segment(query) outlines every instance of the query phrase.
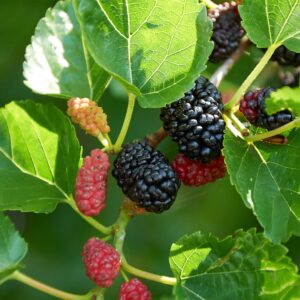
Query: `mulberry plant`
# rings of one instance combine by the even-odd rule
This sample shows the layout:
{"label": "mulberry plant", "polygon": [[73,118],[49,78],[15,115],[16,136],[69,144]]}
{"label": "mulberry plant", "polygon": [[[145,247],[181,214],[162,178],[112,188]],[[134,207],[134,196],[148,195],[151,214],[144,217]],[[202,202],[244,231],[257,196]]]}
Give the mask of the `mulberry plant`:
{"label": "mulberry plant", "polygon": [[[210,0],[151,1],[147,0],[64,0],[56,3],[38,23],[30,44],[26,49],[23,67],[25,85],[42,99],[12,101],[0,109],[0,298],[12,300],[20,282],[56,299],[74,300],[119,299],[123,300],[178,299],[246,300],[261,299],[287,300],[300,298],[300,279],[296,259],[289,258],[287,240],[300,237],[300,89],[295,79],[292,85],[281,86],[275,81],[279,74],[296,74],[300,49],[299,29],[300,5],[298,1],[261,0],[215,3]],[[44,257],[40,248],[28,246],[12,222],[21,215],[9,211],[20,211],[27,220],[35,214],[54,214],[59,206],[65,207],[57,214],[49,235],[43,222],[39,227],[52,245],[51,250],[62,256],[59,261],[49,256],[46,267],[41,263],[41,275],[57,273],[54,280],[61,288],[55,288],[29,276],[35,256]],[[242,215],[236,220],[235,205],[246,206],[256,228],[251,228]],[[22,290],[22,299],[33,299],[36,295]],[[239,202],[233,203],[231,185],[236,189]],[[126,113],[122,110],[124,94],[128,98]],[[25,222],[24,236],[32,223]],[[207,207],[213,208],[215,216],[207,213]],[[79,219],[70,221],[68,211]],[[33,256],[23,262],[28,250]],[[34,245],[35,237],[30,235],[29,242]],[[170,250],[166,259],[166,244]],[[280,64],[271,63],[276,57]]]}

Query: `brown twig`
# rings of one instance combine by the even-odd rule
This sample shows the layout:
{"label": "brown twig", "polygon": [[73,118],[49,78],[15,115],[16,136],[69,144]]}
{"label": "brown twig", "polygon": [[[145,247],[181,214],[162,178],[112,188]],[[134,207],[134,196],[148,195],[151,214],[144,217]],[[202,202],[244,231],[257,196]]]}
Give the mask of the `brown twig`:
{"label": "brown twig", "polygon": [[168,132],[161,127],[155,132],[146,136],[146,139],[149,144],[154,148],[156,148],[163,140],[164,139],[168,136]]}
{"label": "brown twig", "polygon": [[211,77],[210,81],[217,87],[218,87],[223,79],[228,73],[239,59],[249,47],[250,45],[250,41],[246,38],[244,38],[241,43],[238,49],[221,65]]}

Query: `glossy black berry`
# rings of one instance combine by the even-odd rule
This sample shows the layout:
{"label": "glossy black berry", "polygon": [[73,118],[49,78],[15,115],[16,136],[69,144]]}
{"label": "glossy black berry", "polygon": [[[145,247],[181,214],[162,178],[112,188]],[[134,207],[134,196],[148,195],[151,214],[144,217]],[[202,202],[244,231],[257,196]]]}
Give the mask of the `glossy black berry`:
{"label": "glossy black berry", "polygon": [[142,207],[151,212],[161,213],[165,210],[169,209],[175,200],[180,184],[180,182],[176,174],[162,153],[154,149],[144,141],[139,141],[123,146],[114,163],[113,175],[116,179],[118,184],[126,195],[140,207]]}
{"label": "glossy black berry", "polygon": [[214,43],[214,49],[210,57],[210,61],[216,63],[220,62],[228,58],[239,46],[241,39],[245,33],[241,25],[241,20],[237,9],[237,5],[234,1],[221,4],[215,9],[210,9],[208,12],[209,17],[213,22],[213,31],[212,40]]}
{"label": "glossy black berry", "polygon": [[135,184],[129,189],[128,193],[128,197],[135,202],[136,202],[139,207],[142,207],[151,212],[160,213],[170,208],[175,200],[180,183],[179,179],[175,172],[169,164],[164,161],[163,161],[148,165],[138,168],[135,179]]}
{"label": "glossy black berry", "polygon": [[250,123],[258,127],[264,128],[270,130],[272,130],[282,126],[292,121],[295,118],[289,110],[284,110],[276,113],[272,115],[268,115],[266,111],[266,100],[274,89],[270,88],[265,88],[255,91],[246,93],[243,99],[240,103],[240,111],[243,113]]}
{"label": "glossy black berry", "polygon": [[201,77],[196,81],[193,89],[186,93],[184,97],[177,101],[164,107],[161,111],[160,117],[163,123],[164,128],[175,142],[179,145],[179,151],[189,158],[200,161],[205,163],[217,158],[221,155],[221,151],[223,142],[223,132],[225,128],[225,123],[222,117],[221,111],[223,107],[221,96],[215,86],[204,77]]}
{"label": "glossy black berry", "polygon": [[137,141],[123,146],[121,151],[114,162],[114,168],[112,174],[117,180],[118,184],[122,189],[126,195],[129,189],[135,182],[135,177],[139,167],[143,166],[160,161],[165,160],[164,156],[158,151],[153,149],[146,141]]}
{"label": "glossy black berry", "polygon": [[300,54],[289,50],[284,46],[283,45],[276,49],[271,59],[274,61],[278,62],[281,65],[288,66],[292,66],[296,67],[300,66]]}

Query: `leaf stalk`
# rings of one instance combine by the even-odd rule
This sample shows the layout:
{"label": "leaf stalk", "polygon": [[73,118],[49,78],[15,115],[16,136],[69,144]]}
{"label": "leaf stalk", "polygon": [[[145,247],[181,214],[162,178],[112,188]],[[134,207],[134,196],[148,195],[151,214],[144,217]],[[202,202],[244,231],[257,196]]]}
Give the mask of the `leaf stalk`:
{"label": "leaf stalk", "polygon": [[282,133],[297,127],[300,127],[300,117],[298,118],[297,118],[291,122],[285,125],[278,128],[261,134],[253,135],[247,137],[244,139],[248,142],[255,142],[263,140],[274,136],[279,135]]}
{"label": "leaf stalk", "polygon": [[47,294],[59,299],[68,300],[88,300],[92,299],[93,293],[92,291],[88,293],[85,295],[80,295],[68,293],[47,285],[28,276],[18,271],[15,271],[11,277],[10,279],[16,280],[33,288]]}
{"label": "leaf stalk", "polygon": [[117,153],[121,150],[121,147],[124,141],[128,131],[135,105],[136,97],[134,94],[130,93],[129,93],[127,110],[123,124],[122,128],[116,142],[114,146],[114,152]]}
{"label": "leaf stalk", "polygon": [[281,44],[275,44],[270,46],[263,56],[260,61],[246,79],[237,91],[231,100],[225,105],[225,110],[229,110],[233,107],[239,102],[241,98],[252,84],[254,81],[260,74],[271,58],[275,51],[280,45]]}

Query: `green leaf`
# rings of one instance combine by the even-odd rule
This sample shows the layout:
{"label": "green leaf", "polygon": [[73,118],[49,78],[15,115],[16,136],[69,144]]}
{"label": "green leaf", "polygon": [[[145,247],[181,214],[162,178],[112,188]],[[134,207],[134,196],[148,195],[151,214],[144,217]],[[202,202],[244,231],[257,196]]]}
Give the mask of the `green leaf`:
{"label": "green leaf", "polygon": [[178,280],[178,283],[174,290],[177,300],[193,299],[212,300],[222,299],[223,300],[241,299],[245,300],[268,299],[289,299],[285,296],[291,292],[299,278],[297,274],[297,268],[286,255],[287,251],[283,246],[271,244],[262,234],[256,234],[254,228],[246,232],[239,230],[234,235],[221,240],[209,234],[203,234],[199,232],[185,236],[172,245],[170,253],[170,265],[174,274]]}
{"label": "green leaf", "polygon": [[31,43],[26,50],[26,60],[24,64],[24,68],[25,84],[35,92],[41,94],[53,95],[65,98],[75,97],[87,97],[97,101],[102,94],[110,79],[110,76],[103,69],[98,66],[87,51],[78,22],[75,15],[71,0],[58,2],[53,9],[48,10],[45,17],[38,23],[36,30]]}
{"label": "green leaf", "polygon": [[300,114],[300,87],[295,88],[291,88],[287,86],[286,86],[271,93],[270,98],[266,100],[267,108],[267,113],[272,114],[285,109],[288,109],[294,113],[292,114],[299,116]]}
{"label": "green leaf", "polygon": [[4,282],[8,277],[11,274],[17,269],[20,268],[20,262],[25,256],[27,252],[27,245],[25,241],[20,237],[18,232],[15,229],[12,223],[9,218],[2,213],[0,213],[0,284]]}
{"label": "green leaf", "polygon": [[299,25],[300,11],[300,0],[270,0],[266,1],[258,0],[243,0],[243,4],[239,7],[239,11],[242,18],[242,25],[245,29],[250,39],[260,48],[267,48],[272,45],[279,45],[284,44],[289,49],[296,52],[300,52],[300,29]]}
{"label": "green leaf", "polygon": [[43,105],[35,103],[31,101],[18,101],[9,104],[0,110],[0,210],[16,210],[48,213],[53,211],[58,203],[63,201],[72,194],[81,154],[81,148],[77,139],[74,128],[67,117],[53,105]]}
{"label": "green leaf", "polygon": [[192,87],[194,81],[205,68],[208,57],[212,50],[212,44],[209,40],[211,35],[212,25],[207,16],[205,7],[196,0],[178,0],[174,1],[156,0],[142,0],[138,2],[131,0],[74,0],[76,11],[86,38],[89,49],[96,62],[117,79],[121,81],[127,90],[137,95],[140,104],[144,107],[160,107],[181,97],[183,93]]}
{"label": "green leaf", "polygon": [[265,233],[274,243],[278,243],[287,239],[291,234],[300,235],[300,185],[299,181],[300,175],[300,129],[292,131],[288,138],[289,142],[287,145],[273,145],[260,142],[254,143],[247,143],[240,139],[235,137],[227,130],[224,143],[224,151],[227,168],[232,182],[242,197],[247,207],[251,208],[261,224],[264,227]]}

